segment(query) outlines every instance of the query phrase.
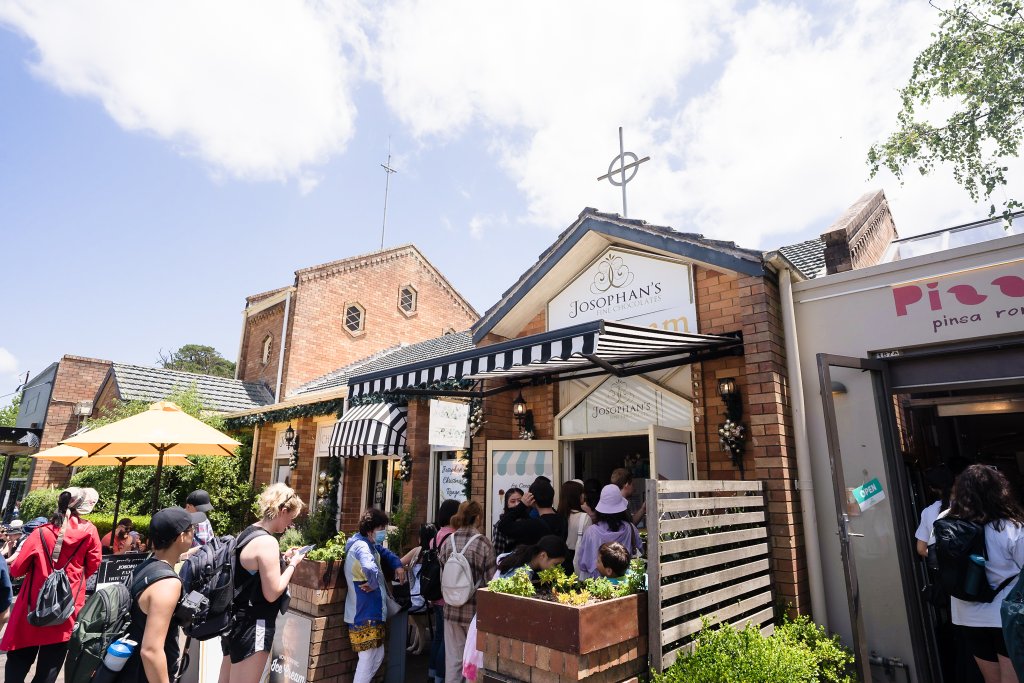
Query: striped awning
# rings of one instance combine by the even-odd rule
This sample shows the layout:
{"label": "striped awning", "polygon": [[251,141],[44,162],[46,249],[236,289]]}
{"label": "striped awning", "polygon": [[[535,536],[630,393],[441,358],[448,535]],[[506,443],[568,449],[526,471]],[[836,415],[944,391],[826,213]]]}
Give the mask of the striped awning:
{"label": "striped awning", "polygon": [[353,407],[334,426],[329,446],[329,455],[337,457],[355,457],[373,455],[401,455],[406,453],[407,408],[389,403],[375,403]]}
{"label": "striped awning", "polygon": [[572,327],[490,345],[384,371],[352,377],[349,382],[349,397],[414,389],[449,380],[507,378],[535,378],[595,369],[613,374],[634,374],[655,368],[655,362],[665,368],[665,361],[678,361],[679,365],[708,359],[711,353],[742,348],[742,339],[735,335],[701,335],[597,320]]}

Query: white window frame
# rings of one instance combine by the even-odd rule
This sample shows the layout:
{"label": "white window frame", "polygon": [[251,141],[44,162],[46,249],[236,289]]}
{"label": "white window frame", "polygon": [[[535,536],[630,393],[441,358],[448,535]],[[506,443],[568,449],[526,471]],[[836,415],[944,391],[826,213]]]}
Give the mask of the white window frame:
{"label": "white window frame", "polygon": [[455,450],[448,447],[443,447],[431,446],[430,465],[430,470],[428,480],[428,499],[427,520],[432,522],[435,513],[442,501],[439,495],[439,485],[438,478],[439,470],[440,454],[445,453],[463,453],[462,457],[466,457],[466,450]]}
{"label": "white window frame", "polygon": [[[316,511],[320,497],[317,492],[319,481],[319,474],[321,470],[329,461],[330,455],[329,450],[330,440],[334,427],[335,422],[318,422],[316,426],[316,443],[314,453],[310,494],[310,512]],[[339,501],[342,488],[342,482],[340,478],[338,483],[339,491]]]}
{"label": "white window frame", "polygon": [[372,456],[362,456],[368,463],[364,463],[362,479],[362,492],[360,502],[360,511],[370,504],[367,497],[368,491],[369,461],[390,461],[391,465],[387,468],[386,489],[385,493],[384,510],[390,516],[392,508],[392,504],[395,470],[394,463],[401,461],[401,456],[387,455],[376,455]]}
{"label": "white window frame", "polygon": [[[400,312],[407,317],[412,317],[416,315],[418,308],[418,292],[416,288],[410,284],[406,284],[399,287],[397,306]],[[412,296],[411,308],[407,310],[402,306],[403,295],[406,290],[410,291]]]}
{"label": "white window frame", "polygon": [[279,482],[279,473],[281,469],[287,469],[288,473],[285,478],[284,483],[290,486],[290,481],[291,469],[289,463],[291,451],[285,440],[285,433],[289,424],[275,426],[275,447],[271,475],[271,484]]}

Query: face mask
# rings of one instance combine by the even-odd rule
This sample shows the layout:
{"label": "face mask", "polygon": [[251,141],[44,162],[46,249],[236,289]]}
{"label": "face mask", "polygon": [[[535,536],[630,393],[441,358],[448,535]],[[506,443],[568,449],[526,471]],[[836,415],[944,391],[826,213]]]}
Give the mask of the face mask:
{"label": "face mask", "polygon": [[386,530],[378,530],[374,536],[374,541],[378,544],[383,544],[386,539]]}

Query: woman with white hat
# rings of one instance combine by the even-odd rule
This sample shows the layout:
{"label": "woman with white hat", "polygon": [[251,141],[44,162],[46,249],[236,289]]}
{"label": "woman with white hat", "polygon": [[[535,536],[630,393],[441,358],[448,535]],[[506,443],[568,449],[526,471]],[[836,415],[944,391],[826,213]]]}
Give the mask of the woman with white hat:
{"label": "woman with white hat", "polygon": [[595,508],[597,520],[586,529],[577,547],[574,562],[575,571],[581,579],[598,577],[597,564],[599,547],[605,543],[616,542],[622,544],[631,557],[641,551],[641,542],[638,530],[634,525],[627,510],[627,503],[618,486],[610,483],[602,489],[599,501]]}
{"label": "woman with white hat", "polygon": [[[88,577],[97,571],[101,561],[100,539],[95,525],[79,516],[91,512],[98,500],[96,490],[73,487],[62,492],[58,499],[58,508],[47,523],[37,528],[25,541],[10,567],[12,577],[25,577],[20,593],[13,606],[9,624],[0,642],[0,650],[7,652],[4,679],[6,683],[24,683],[32,665],[36,663],[36,671],[31,683],[54,683],[62,668],[76,617],[85,600],[84,586]],[[36,610],[40,590],[47,578],[58,568],[65,571],[75,601],[69,617],[62,622],[43,626],[31,623],[29,614]]]}

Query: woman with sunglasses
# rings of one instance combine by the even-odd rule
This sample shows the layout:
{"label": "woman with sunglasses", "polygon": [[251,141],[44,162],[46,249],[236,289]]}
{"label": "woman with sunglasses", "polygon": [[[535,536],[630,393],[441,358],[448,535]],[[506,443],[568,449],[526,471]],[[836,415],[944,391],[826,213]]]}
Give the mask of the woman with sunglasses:
{"label": "woman with sunglasses", "polygon": [[239,568],[234,577],[235,598],[233,619],[226,640],[226,654],[229,660],[222,664],[220,683],[248,683],[259,680],[265,667],[274,639],[277,615],[287,610],[287,589],[296,567],[304,555],[291,548],[282,556],[276,536],[288,529],[304,508],[304,503],[291,488],[280,482],[266,488],[257,501],[262,519],[241,532],[236,540],[235,557]]}

